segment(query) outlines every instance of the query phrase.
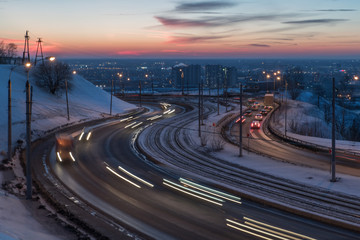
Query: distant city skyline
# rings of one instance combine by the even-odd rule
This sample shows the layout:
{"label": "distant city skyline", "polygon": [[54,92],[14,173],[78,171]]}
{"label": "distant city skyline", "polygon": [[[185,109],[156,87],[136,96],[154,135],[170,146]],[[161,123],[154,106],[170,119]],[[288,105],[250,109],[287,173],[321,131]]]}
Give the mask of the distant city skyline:
{"label": "distant city skyline", "polygon": [[34,58],[37,38],[42,37],[44,54],[67,58],[85,57],[90,58],[94,57],[183,58],[291,58],[335,58],[360,57],[360,33],[358,29],[360,22],[360,0],[304,0],[300,2],[292,0],[214,1],[172,1],[160,0],[146,1],[142,0],[124,1],[106,0],[102,1],[88,0],[72,1],[68,0],[56,1],[45,1],[41,0],[21,1],[0,0],[0,41],[17,43],[19,56],[23,50],[25,30],[30,30],[31,53]]}

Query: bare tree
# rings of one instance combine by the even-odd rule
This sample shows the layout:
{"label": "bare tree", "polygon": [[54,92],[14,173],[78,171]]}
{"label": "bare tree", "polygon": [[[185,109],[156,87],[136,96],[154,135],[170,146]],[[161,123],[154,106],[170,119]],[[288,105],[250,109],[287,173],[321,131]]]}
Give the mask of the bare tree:
{"label": "bare tree", "polygon": [[34,75],[36,79],[36,84],[41,87],[48,89],[51,94],[55,94],[60,90],[65,89],[65,81],[69,81],[72,80],[72,76],[73,76],[70,68],[67,64],[60,62],[49,62],[37,66],[34,72]]}
{"label": "bare tree", "polygon": [[5,44],[4,41],[1,41],[0,44],[0,64],[6,64],[11,63],[11,58],[12,60],[15,56],[16,58],[16,52],[17,46],[13,43]]}
{"label": "bare tree", "polygon": [[301,92],[301,88],[303,84],[304,78],[304,74],[301,68],[299,67],[295,67],[291,69],[287,71],[288,72],[284,75],[284,79],[287,81],[288,85],[288,90],[291,97],[291,99],[295,100],[300,94]]}

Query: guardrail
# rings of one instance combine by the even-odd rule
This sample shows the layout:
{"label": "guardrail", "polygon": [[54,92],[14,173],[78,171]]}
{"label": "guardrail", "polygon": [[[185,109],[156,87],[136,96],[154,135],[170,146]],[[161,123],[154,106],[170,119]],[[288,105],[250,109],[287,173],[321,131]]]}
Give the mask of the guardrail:
{"label": "guardrail", "polygon": [[[287,136],[282,133],[272,125],[272,121],[271,120],[275,112],[279,111],[279,110],[281,106],[281,102],[276,102],[277,105],[273,111],[271,111],[270,115],[265,123],[264,130],[269,130],[267,131],[263,131],[267,134],[270,133],[282,140],[293,145],[315,151],[322,152],[328,152],[332,148],[327,147],[317,144],[312,143],[295,138],[288,136]],[[360,153],[338,148],[335,150],[340,153],[349,154],[355,156],[359,156],[360,158]]]}

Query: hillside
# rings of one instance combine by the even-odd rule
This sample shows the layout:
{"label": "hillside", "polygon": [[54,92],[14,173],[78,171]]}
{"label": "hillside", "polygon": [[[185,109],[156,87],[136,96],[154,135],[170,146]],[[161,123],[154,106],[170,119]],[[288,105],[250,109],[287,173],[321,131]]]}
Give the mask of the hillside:
{"label": "hillside", "polygon": [[[32,87],[33,85],[33,105],[32,122],[33,140],[37,137],[42,135],[45,131],[64,124],[101,118],[109,115],[110,101],[110,94],[96,87],[90,82],[78,75],[74,75],[68,95],[69,101],[70,121],[67,120],[67,113],[65,92],[58,95],[53,95],[36,86],[30,70],[30,75],[29,80]],[[26,120],[25,87],[27,76],[23,66],[18,66],[12,73],[11,77],[12,87],[12,140],[13,144],[19,139],[25,139]],[[2,129],[0,137],[0,153],[1,151],[0,161],[6,157],[7,147],[8,111],[8,83],[11,65],[0,65],[0,128]],[[113,108],[112,113],[115,114],[123,113],[137,107],[113,97]]]}

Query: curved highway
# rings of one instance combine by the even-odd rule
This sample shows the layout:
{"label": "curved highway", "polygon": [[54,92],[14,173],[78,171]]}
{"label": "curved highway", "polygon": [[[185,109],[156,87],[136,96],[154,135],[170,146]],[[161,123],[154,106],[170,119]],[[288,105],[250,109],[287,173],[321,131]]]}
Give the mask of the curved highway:
{"label": "curved highway", "polygon": [[[172,168],[148,161],[133,148],[134,140],[134,135],[141,127],[152,123],[156,126],[164,128],[160,120],[182,112],[183,108],[177,107],[175,112],[164,114],[164,110],[159,108],[136,119],[121,119],[94,129],[89,141],[78,141],[76,145],[76,162],[60,163],[56,160],[54,150],[51,151],[51,157],[46,160],[54,176],[74,194],[80,199],[121,225],[126,225],[137,231],[145,234],[146,238],[165,239],[321,239],[325,236],[332,236],[336,239],[354,239],[358,237],[355,233],[313,221],[240,198],[235,193],[230,194],[218,189],[210,183],[203,180],[186,178]],[[49,143],[44,150],[41,146],[37,146],[34,154],[41,156],[49,151]],[[116,234],[107,237],[117,240]]]}

